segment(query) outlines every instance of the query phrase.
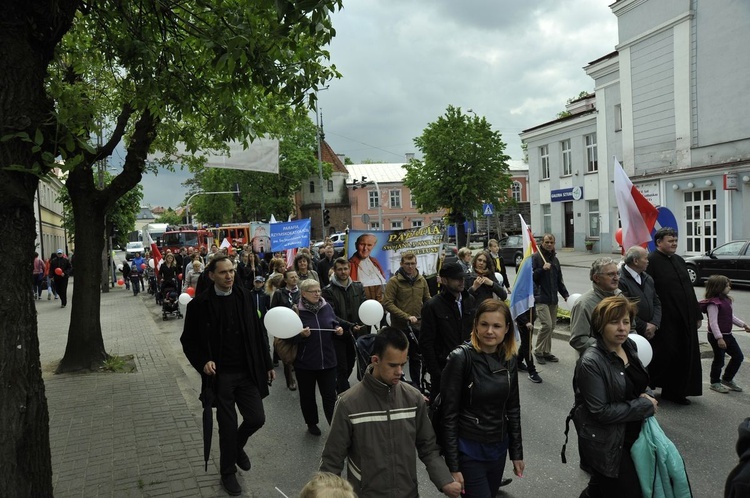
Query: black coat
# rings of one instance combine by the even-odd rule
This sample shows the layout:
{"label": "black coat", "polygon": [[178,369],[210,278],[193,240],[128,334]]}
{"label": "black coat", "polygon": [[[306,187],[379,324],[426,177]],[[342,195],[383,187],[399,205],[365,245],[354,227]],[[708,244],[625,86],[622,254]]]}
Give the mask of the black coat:
{"label": "black coat", "polygon": [[648,323],[654,324],[658,329],[660,325],[662,317],[661,303],[655,290],[655,286],[653,278],[645,272],[641,274],[641,284],[638,284],[628,270],[623,266],[620,270],[620,275],[619,288],[625,296],[633,300],[637,300],[638,311],[635,325],[635,329],[639,335],[644,335]]}
{"label": "black coat", "polygon": [[660,326],[654,338],[650,341],[653,349],[653,358],[648,368],[653,388],[659,386],[669,391],[671,397],[702,395],[702,371],[697,331],[698,323],[703,317],[683,259],[677,255],[668,256],[658,251],[653,251],[648,255],[649,265],[646,271],[654,280],[656,293],[659,297],[662,309],[662,317]]}
{"label": "black coat", "polygon": [[[498,355],[478,352],[470,345],[458,347],[450,353],[443,375],[441,390],[444,430],[444,446],[446,463],[451,473],[460,471],[459,462],[458,437],[478,442],[501,443],[508,434],[510,460],[523,460],[520,405],[516,360],[515,356],[508,360]],[[470,369],[467,373],[467,361],[470,361]]]}
{"label": "black coat", "polygon": [[[216,299],[221,299],[216,294],[214,287],[210,286],[190,302],[187,307],[181,341],[185,355],[195,369],[202,375],[204,391],[211,383],[203,372],[204,365],[209,361],[215,361],[218,375],[221,375],[222,325],[223,317],[217,308]],[[248,292],[239,286],[234,286],[232,293],[239,293],[241,309],[240,313],[241,327],[245,335],[244,340],[247,363],[251,369],[250,374],[262,397],[268,396],[267,372],[273,369],[267,335],[262,330],[257,313]]]}
{"label": "black coat", "polygon": [[421,310],[422,323],[419,341],[421,350],[427,370],[432,378],[440,379],[442,371],[446,364],[448,354],[461,344],[469,340],[476,306],[474,298],[465,290],[462,294],[462,314],[459,313],[455,298],[450,292],[444,291],[426,301]]}
{"label": "black coat", "polygon": [[[613,478],[618,477],[627,422],[643,420],[655,412],[654,406],[648,399],[639,397],[629,398],[626,392],[625,365],[616,353],[607,351],[600,338],[596,344],[586,349],[577,363],[573,382],[576,395],[576,406],[573,418],[578,434],[579,453],[582,462],[606,476]],[[646,377],[646,371],[637,356],[635,343],[630,338],[622,345],[630,360],[630,368],[637,368]]]}
{"label": "black coat", "polygon": [[[358,314],[359,308],[366,299],[363,286],[360,282],[351,281],[349,285],[345,287],[333,282],[326,286],[322,291],[323,298],[331,305],[340,324],[346,333],[353,333],[352,328],[356,325],[362,325]],[[347,340],[346,335],[333,337],[336,340]]]}
{"label": "black coat", "polygon": [[[540,248],[539,252],[533,254],[532,259],[532,267],[534,287],[535,304],[540,304],[557,305],[558,301],[558,292],[565,300],[570,296],[564,283],[560,264],[554,252],[549,252]],[[549,270],[544,270],[543,267],[545,263],[542,258],[542,254],[551,267]]]}
{"label": "black coat", "polygon": [[475,281],[479,276],[476,272],[472,271],[471,275],[465,280],[465,286],[470,294],[474,297],[477,304],[479,304],[488,299],[493,299],[495,294],[500,300],[504,301],[507,297],[507,293],[504,286],[498,282],[494,272],[490,272],[485,276],[493,282],[492,286],[484,285],[479,286],[476,290],[472,287]]}

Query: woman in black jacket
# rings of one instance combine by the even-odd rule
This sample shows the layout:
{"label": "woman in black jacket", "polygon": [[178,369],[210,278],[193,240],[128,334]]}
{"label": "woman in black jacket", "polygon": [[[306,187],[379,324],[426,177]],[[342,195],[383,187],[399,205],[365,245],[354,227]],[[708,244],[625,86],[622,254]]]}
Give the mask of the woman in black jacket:
{"label": "woman in black jacket", "polygon": [[631,323],[637,312],[637,305],[631,302],[624,296],[612,296],[602,300],[593,311],[591,319],[591,329],[598,342],[586,350],[576,365],[574,380],[574,388],[576,392],[576,406],[573,417],[578,435],[578,442],[582,465],[591,475],[588,487],[581,493],[580,498],[608,497],[638,498],[642,496],[639,481],[630,453],[630,449],[640,433],[643,420],[655,413],[657,403],[648,387],[649,375],[638,357],[635,343],[628,337]]}
{"label": "woman in black jacket", "polygon": [[496,296],[503,302],[507,297],[507,293],[503,285],[499,283],[495,274],[495,268],[489,253],[483,251],[476,254],[472,261],[472,272],[466,283],[468,291],[475,299],[478,304],[487,299],[492,299]]}
{"label": "woman in black jacket", "polygon": [[455,480],[462,483],[466,497],[494,498],[498,492],[508,452],[516,475],[522,477],[524,469],[519,396],[516,362],[517,344],[515,339],[510,311],[504,302],[489,298],[480,303],[475,314],[470,344],[463,345],[451,352],[442,375],[441,395],[444,414],[444,442],[445,460]]}

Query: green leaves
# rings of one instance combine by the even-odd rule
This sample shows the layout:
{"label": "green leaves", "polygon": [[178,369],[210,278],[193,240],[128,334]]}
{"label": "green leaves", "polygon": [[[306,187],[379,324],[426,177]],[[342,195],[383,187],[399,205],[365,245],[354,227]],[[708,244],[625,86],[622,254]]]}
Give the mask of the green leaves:
{"label": "green leaves", "polygon": [[422,135],[414,139],[415,146],[422,152],[423,160],[412,159],[406,166],[405,185],[410,188],[421,212],[432,212],[444,208],[451,210],[454,217],[471,219],[475,210],[480,210],[483,202],[506,202],[507,190],[511,184],[507,162],[510,158],[504,154],[505,146],[500,133],[492,130],[491,125],[485,118],[463,114],[460,108],[449,106],[444,116],[440,116],[436,121],[427,125]]}

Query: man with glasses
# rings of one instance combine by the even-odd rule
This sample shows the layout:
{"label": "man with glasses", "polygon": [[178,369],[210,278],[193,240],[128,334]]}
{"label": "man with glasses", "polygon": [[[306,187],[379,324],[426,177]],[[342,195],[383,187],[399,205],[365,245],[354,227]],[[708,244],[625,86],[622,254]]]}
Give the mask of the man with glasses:
{"label": "man with glasses", "polygon": [[570,345],[582,355],[588,347],[596,343],[596,339],[591,334],[591,316],[594,309],[604,298],[621,294],[619,287],[619,274],[616,261],[608,257],[595,259],[590,270],[590,278],[592,282],[592,289],[583,294],[577,301],[571,311],[571,322],[570,326],[571,336],[569,341]]}
{"label": "man with glasses", "polygon": [[556,256],[554,235],[546,233],[543,238],[540,250],[532,256],[532,266],[534,286],[535,310],[541,324],[534,354],[538,363],[543,364],[550,362],[558,362],[558,358],[551,354],[551,341],[556,322],[558,298],[559,293],[566,302],[569,294],[563,281],[560,263]]}

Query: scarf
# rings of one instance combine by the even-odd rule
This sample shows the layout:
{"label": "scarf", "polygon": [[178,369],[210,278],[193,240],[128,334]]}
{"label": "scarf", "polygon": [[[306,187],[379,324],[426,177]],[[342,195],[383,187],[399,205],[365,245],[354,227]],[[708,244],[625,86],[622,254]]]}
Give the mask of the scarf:
{"label": "scarf", "polygon": [[301,299],[301,303],[304,308],[312,313],[316,314],[325,303],[325,301],[321,298],[318,302],[314,303],[310,302],[306,298],[302,297]]}

